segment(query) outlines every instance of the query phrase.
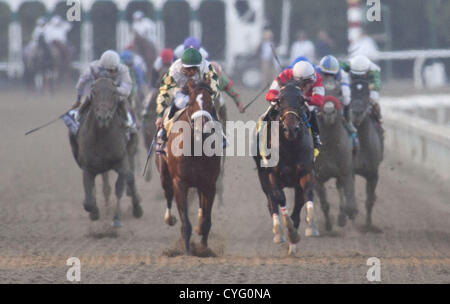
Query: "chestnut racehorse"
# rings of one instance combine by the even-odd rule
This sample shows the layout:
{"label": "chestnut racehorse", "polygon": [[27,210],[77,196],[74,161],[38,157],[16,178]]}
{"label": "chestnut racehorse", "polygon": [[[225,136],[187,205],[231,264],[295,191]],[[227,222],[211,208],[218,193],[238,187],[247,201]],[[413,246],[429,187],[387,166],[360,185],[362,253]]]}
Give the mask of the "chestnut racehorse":
{"label": "chestnut racehorse", "polygon": [[[187,197],[189,188],[197,188],[200,200],[197,226],[195,230],[202,238],[201,243],[203,248],[207,248],[208,235],[211,227],[211,213],[216,192],[216,184],[221,168],[221,156],[216,154],[209,156],[205,155],[205,151],[194,153],[194,145],[199,143],[203,144],[213,134],[201,133],[201,136],[197,136],[207,122],[213,120],[213,109],[212,92],[209,80],[194,85],[188,80],[189,96],[188,104],[175,123],[182,122],[188,127],[176,130],[175,125],[168,136],[167,155],[157,154],[155,158],[156,165],[159,171],[162,185],[167,201],[167,208],[165,216],[165,220],[168,225],[174,225],[176,221],[175,217],[170,214],[173,197],[175,196],[181,221],[181,233],[185,243],[186,254],[190,256],[190,239],[192,230],[188,215],[188,204]],[[187,153],[176,153],[177,148],[183,149],[189,147]],[[179,136],[184,139],[180,143]]]}

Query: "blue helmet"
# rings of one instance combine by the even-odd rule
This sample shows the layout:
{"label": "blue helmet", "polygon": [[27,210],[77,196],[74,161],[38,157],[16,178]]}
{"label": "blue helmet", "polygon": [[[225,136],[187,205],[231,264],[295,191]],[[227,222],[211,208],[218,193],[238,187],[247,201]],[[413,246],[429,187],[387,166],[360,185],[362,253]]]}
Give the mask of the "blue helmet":
{"label": "blue helmet", "polygon": [[120,58],[126,65],[131,65],[133,63],[134,53],[128,50],[125,50],[121,53]]}
{"label": "blue helmet", "polygon": [[184,40],[184,49],[188,49],[188,48],[192,47],[198,50],[200,49],[201,45],[201,44],[200,40],[194,37],[189,37]]}
{"label": "blue helmet", "polygon": [[339,62],[335,57],[331,55],[326,55],[328,56],[324,56],[320,61],[320,68],[322,72],[329,74],[335,75],[339,72],[340,68]]}

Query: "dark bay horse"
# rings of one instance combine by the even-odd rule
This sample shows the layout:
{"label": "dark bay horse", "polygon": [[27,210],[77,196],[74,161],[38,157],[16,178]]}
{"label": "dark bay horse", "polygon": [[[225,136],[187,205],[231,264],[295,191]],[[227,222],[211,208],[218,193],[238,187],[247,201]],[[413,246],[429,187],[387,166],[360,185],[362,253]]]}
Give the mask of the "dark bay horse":
{"label": "dark bay horse", "polygon": [[[215,134],[220,134],[220,146],[222,144],[221,131],[216,130],[213,134],[202,133],[204,125],[212,119],[213,108],[212,93],[210,86],[210,81],[202,82],[195,85],[188,81],[189,94],[190,98],[188,104],[176,123],[182,122],[186,128],[176,130],[175,125],[168,137],[167,156],[157,154],[155,161],[160,173],[161,182],[167,201],[167,208],[165,216],[165,220],[168,225],[175,225],[175,218],[171,213],[172,200],[175,195],[181,222],[181,233],[185,243],[186,254],[190,256],[190,240],[192,229],[188,215],[188,204],[187,197],[189,188],[197,188],[200,200],[197,226],[195,231],[202,236],[201,243],[205,250],[207,246],[208,237],[211,226],[211,213],[216,192],[216,184],[221,168],[221,154],[207,155],[204,150],[196,155],[194,148],[197,143],[201,145]],[[178,148],[182,149],[188,153],[176,153]]]}
{"label": "dark bay horse", "polygon": [[325,184],[330,178],[336,178],[336,186],[338,190],[340,199],[340,204],[338,220],[338,225],[342,227],[345,226],[348,215],[353,220],[357,212],[354,189],[353,160],[353,148],[351,140],[345,128],[339,100],[333,96],[325,96],[323,105],[318,116],[318,120],[322,143],[321,151],[316,160],[314,168],[315,180],[315,188],[320,200],[322,210],[325,216],[325,222],[327,231],[331,230],[332,226],[329,214],[330,205],[327,199]]}
{"label": "dark bay horse", "polygon": [[381,128],[372,115],[372,107],[369,98],[369,82],[365,79],[352,79],[351,89],[352,95],[351,109],[353,113],[353,122],[358,131],[358,135],[360,140],[360,148],[356,155],[354,162],[354,172],[366,179],[366,192],[367,196],[366,201],[366,229],[369,231],[379,231],[372,224],[372,211],[376,198],[375,192],[379,177],[378,170],[380,164],[383,159],[383,136]]}
{"label": "dark bay horse", "polygon": [[134,175],[130,167],[130,152],[135,148],[136,142],[129,142],[126,127],[126,114],[125,101],[121,99],[112,80],[107,78],[99,78],[92,84],[89,105],[86,115],[80,123],[80,127],[75,139],[72,135],[70,139],[75,159],[83,172],[83,184],[85,193],[84,208],[90,215],[91,220],[99,219],[99,210],[96,203],[95,192],[95,176],[101,173],[104,177],[104,182],[108,182],[105,175],[110,170],[114,170],[119,174],[115,186],[115,192],[117,200],[113,222],[115,228],[121,227],[121,216],[120,203],[125,187],[126,182],[132,199],[133,215],[137,218],[141,217],[143,213],[140,203],[140,199],[136,189]]}
{"label": "dark bay horse", "polygon": [[[313,163],[314,155],[312,138],[305,120],[306,110],[304,104],[304,99],[301,91],[294,83],[290,83],[281,89],[278,107],[278,114],[276,119],[279,123],[279,144],[268,137],[268,144],[273,148],[278,145],[279,153],[279,163],[273,167],[261,167],[261,157],[259,149],[255,158],[260,182],[263,190],[267,197],[269,211],[273,221],[274,243],[283,241],[282,229],[280,224],[279,213],[280,207],[284,224],[287,229],[287,234],[289,242],[289,254],[293,255],[296,251],[296,245],[299,241],[300,237],[297,230],[300,224],[300,212],[306,202],[307,208],[306,216],[307,228],[305,232],[306,236],[318,235],[313,216]],[[295,189],[294,209],[289,217],[286,204],[286,199],[283,189],[287,187]]]}

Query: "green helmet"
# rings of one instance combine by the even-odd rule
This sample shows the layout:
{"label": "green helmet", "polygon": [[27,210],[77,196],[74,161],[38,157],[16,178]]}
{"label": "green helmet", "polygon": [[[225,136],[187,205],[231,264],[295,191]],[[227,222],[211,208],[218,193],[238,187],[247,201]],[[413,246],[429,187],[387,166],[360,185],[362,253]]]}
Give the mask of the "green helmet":
{"label": "green helmet", "polygon": [[202,56],[200,52],[194,48],[190,48],[186,49],[183,53],[181,57],[181,62],[182,60],[183,67],[187,67],[200,66],[200,65],[202,61]]}

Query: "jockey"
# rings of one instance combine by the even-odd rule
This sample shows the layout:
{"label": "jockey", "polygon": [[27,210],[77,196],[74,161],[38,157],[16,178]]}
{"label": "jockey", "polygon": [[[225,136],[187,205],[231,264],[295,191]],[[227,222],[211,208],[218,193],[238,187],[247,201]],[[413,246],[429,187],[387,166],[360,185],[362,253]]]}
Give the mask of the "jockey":
{"label": "jockey", "polygon": [[167,72],[173,62],[174,54],[173,50],[169,48],[166,48],[161,51],[159,55],[156,59],[153,65],[152,76],[152,80],[151,87],[155,87],[156,88],[159,84],[163,75]]}
{"label": "jockey", "polygon": [[[109,50],[103,53],[100,59],[92,62],[89,67],[80,77],[76,86],[77,92],[77,101],[72,106],[72,110],[68,113],[75,119],[77,126],[82,119],[82,116],[87,112],[86,110],[90,103],[89,97],[82,103],[82,97],[85,96],[89,96],[89,90],[91,84],[97,79],[101,77],[105,77],[114,80],[117,87],[117,91],[124,100],[128,99],[132,90],[132,83],[128,67],[120,63],[119,55],[115,51]],[[136,125],[127,106],[128,110],[127,115],[128,120],[127,124],[130,129],[130,133],[135,134],[136,132]],[[75,135],[77,130],[71,130],[71,134]],[[67,123],[66,118],[63,120]]]}
{"label": "jockey", "polygon": [[346,121],[346,128],[352,138],[353,146],[357,148],[358,144],[357,131],[353,124],[350,109],[351,95],[349,75],[341,68],[338,60],[333,55],[328,55],[323,57],[320,61],[319,67],[316,68],[322,76],[324,87],[327,93],[340,99],[344,109],[344,117]]}
{"label": "jockey", "polygon": [[[207,79],[211,80],[210,86],[213,93],[213,100],[219,97],[218,76],[212,65],[207,60],[203,58],[200,52],[194,48],[188,48],[179,59],[174,62],[162,79],[157,99],[156,114],[157,114],[156,127],[161,130],[158,136],[164,142],[157,149],[158,152],[162,152],[162,147],[167,139],[166,135],[166,131],[163,127],[163,117],[165,110],[173,99],[173,103],[169,112],[167,119],[171,119],[177,110],[185,108],[189,100],[189,96],[186,90],[187,81],[190,80],[196,82]],[[217,115],[213,112],[213,116],[217,121]]]}
{"label": "jockey", "polygon": [[155,24],[150,18],[146,17],[142,11],[136,11],[133,15],[133,19],[132,28],[135,34],[152,42],[156,42],[156,28]]}
{"label": "jockey", "polygon": [[54,42],[58,42],[67,47],[67,36],[68,32],[72,29],[72,25],[68,22],[63,20],[60,16],[56,15],[47,24],[45,28],[45,33],[46,41],[50,44]]}
{"label": "jockey", "polygon": [[270,102],[271,104],[267,113],[263,119],[264,120],[273,116],[278,101],[280,88],[291,80],[298,82],[310,111],[310,125],[315,149],[319,149],[321,145],[318,126],[314,107],[321,107],[323,103],[324,89],[322,85],[322,79],[319,73],[314,68],[312,64],[307,61],[299,61],[294,65],[292,69],[287,69],[280,73],[273,82],[269,90],[266,95],[266,100]]}
{"label": "jockey", "polygon": [[204,59],[208,60],[209,56],[208,52],[201,46],[201,44],[200,40],[194,37],[189,37],[184,40],[183,44],[178,45],[174,50],[174,60],[181,58],[182,55],[185,50],[191,47],[196,49],[200,51],[201,54]]}
{"label": "jockey", "polygon": [[342,68],[346,71],[350,73],[351,79],[366,79],[369,81],[370,97],[370,101],[372,105],[373,113],[378,121],[381,123],[381,113],[380,106],[378,102],[379,98],[379,91],[381,86],[380,73],[380,67],[371,61],[366,56],[362,55],[357,55],[352,57],[349,62],[342,63]]}
{"label": "jockey", "polygon": [[[224,91],[231,97],[241,113],[243,113],[244,109],[238,93],[234,91],[234,83],[228,75],[224,72],[219,63],[215,62],[210,62],[213,66],[219,78],[219,87],[220,91]],[[191,47],[197,49],[201,54],[203,58],[208,59],[209,55],[207,51],[201,46],[201,42],[195,37],[189,37],[185,39],[184,43],[176,48],[174,52],[176,58],[181,56],[182,52],[187,49]],[[223,105],[223,99],[221,96],[219,101],[221,108]]]}

